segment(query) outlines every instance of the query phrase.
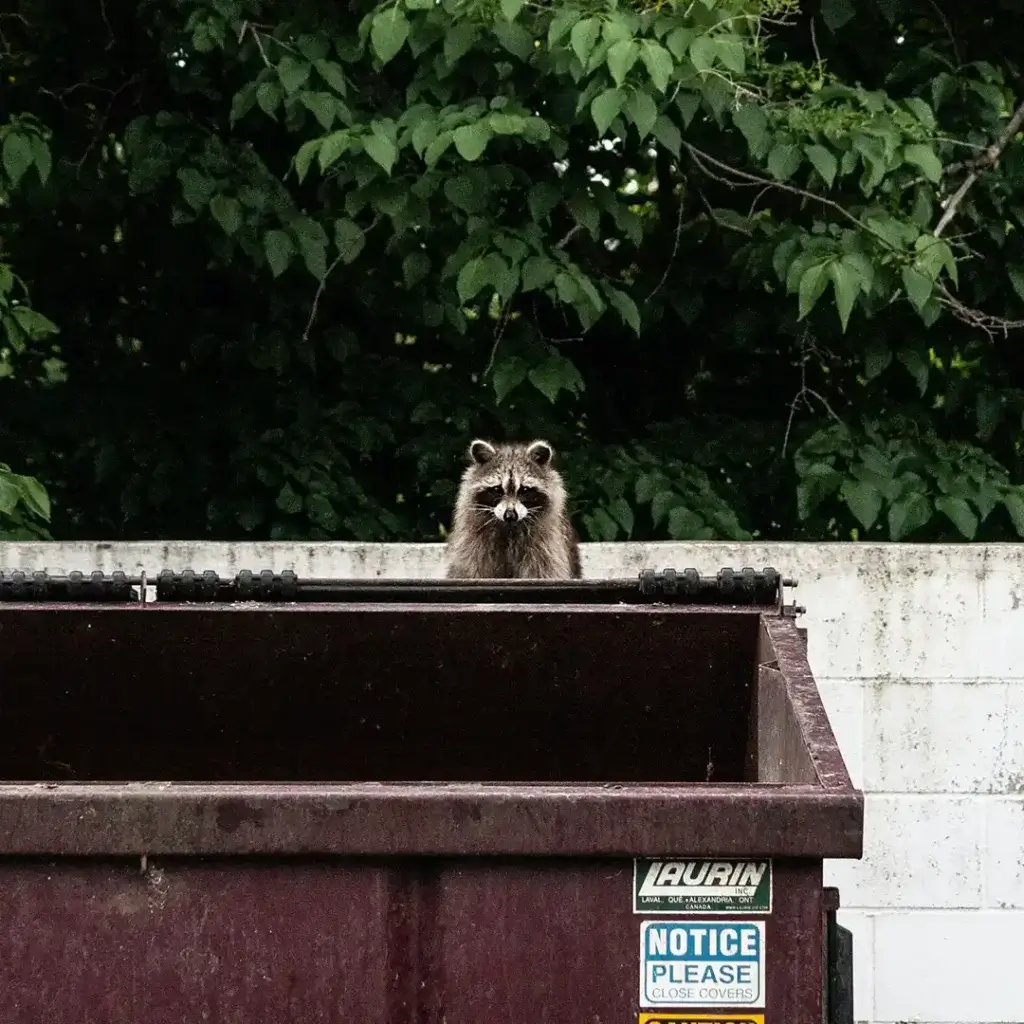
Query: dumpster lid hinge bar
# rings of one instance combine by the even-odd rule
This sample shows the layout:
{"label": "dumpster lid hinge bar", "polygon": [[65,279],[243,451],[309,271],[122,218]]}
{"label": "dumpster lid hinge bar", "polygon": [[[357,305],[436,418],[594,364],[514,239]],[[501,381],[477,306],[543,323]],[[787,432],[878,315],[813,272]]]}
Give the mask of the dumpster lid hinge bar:
{"label": "dumpster lid hinge bar", "polygon": [[[162,571],[155,576],[156,601],[162,603],[234,603],[238,602],[347,603],[426,602],[453,603],[557,603],[578,604],[613,603],[639,604],[652,603],[783,607],[783,588],[797,585],[770,567],[762,570],[722,568],[715,576],[702,576],[694,568],[681,571],[669,568],[658,571],[647,569],[634,578],[551,580],[519,579],[375,579],[301,578],[291,571],[238,572],[233,578],[223,578],[214,571]],[[54,576],[46,572],[0,571],[0,602],[147,603],[146,592],[155,579],[144,571],[137,577],[119,571],[107,575],[99,571]]]}

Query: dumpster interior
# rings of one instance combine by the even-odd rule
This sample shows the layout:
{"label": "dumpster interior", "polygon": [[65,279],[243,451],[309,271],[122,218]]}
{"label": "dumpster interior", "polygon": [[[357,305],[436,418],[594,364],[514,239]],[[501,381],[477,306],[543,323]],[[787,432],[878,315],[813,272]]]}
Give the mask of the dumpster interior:
{"label": "dumpster interior", "polygon": [[238,781],[725,782],[756,781],[757,768],[746,769],[752,706],[757,691],[759,616],[757,610],[647,607],[493,607],[198,606],[114,608],[67,605],[18,609],[0,605],[0,778],[6,781]]}

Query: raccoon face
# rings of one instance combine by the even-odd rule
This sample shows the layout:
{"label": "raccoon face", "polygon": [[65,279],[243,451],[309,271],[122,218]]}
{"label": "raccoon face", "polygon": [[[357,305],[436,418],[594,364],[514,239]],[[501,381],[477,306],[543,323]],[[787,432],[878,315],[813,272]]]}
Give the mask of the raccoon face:
{"label": "raccoon face", "polygon": [[469,452],[471,463],[467,476],[473,498],[473,509],[481,519],[508,529],[517,529],[528,525],[539,517],[550,505],[550,464],[553,454],[552,447],[543,441],[535,441],[527,445],[494,445],[477,439],[471,444]]}

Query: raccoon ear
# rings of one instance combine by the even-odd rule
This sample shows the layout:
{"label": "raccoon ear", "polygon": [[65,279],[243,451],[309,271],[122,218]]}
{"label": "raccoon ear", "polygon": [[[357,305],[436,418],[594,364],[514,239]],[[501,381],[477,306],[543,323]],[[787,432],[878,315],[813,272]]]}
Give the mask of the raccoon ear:
{"label": "raccoon ear", "polygon": [[544,466],[548,464],[553,457],[553,449],[546,441],[540,440],[535,440],[527,448],[527,456],[539,466]]}
{"label": "raccoon ear", "polygon": [[480,439],[476,439],[471,442],[468,452],[470,460],[479,465],[483,465],[490,461],[496,454],[496,449],[488,442]]}

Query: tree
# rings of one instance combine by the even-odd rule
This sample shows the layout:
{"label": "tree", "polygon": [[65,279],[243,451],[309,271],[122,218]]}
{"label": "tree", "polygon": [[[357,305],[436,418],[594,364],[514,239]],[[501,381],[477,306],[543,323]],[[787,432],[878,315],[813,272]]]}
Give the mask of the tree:
{"label": "tree", "polygon": [[1019,452],[1024,412],[1024,276],[1020,70],[1013,45],[1024,24],[1020,2],[956,7],[943,1],[666,0],[653,4],[589,0],[416,0],[278,5],[247,0],[115,0],[58,11],[51,0],[26,0],[1,21],[13,115],[1,141],[8,215],[0,236],[10,282],[0,369],[0,454],[46,483],[54,498],[54,535],[424,539],[443,535],[463,452],[471,435],[545,436],[564,452],[579,522],[588,537],[1011,539],[1024,534],[1024,469]]}

